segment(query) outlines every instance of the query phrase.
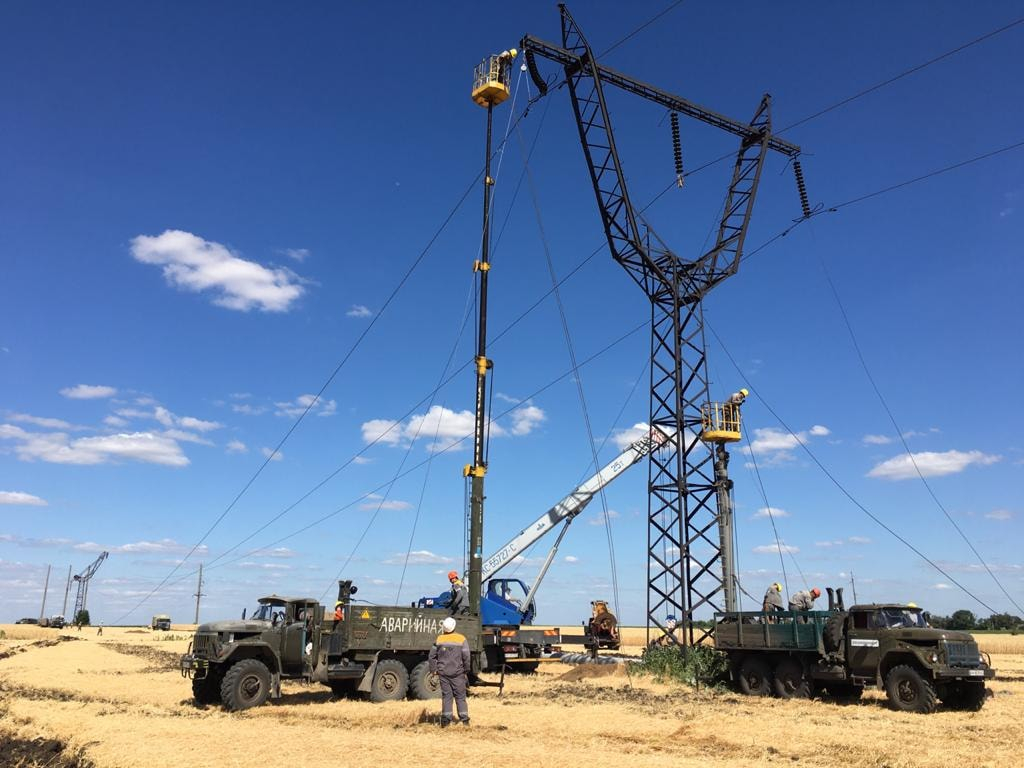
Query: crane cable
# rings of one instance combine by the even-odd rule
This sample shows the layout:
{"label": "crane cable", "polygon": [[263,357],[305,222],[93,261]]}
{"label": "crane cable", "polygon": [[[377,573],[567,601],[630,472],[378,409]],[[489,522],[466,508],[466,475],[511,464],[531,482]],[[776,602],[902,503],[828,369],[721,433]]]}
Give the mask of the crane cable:
{"label": "crane cable", "polygon": [[926,556],[923,552],[885,523],[858,500],[852,494],[817,457],[804,440],[800,439],[782,418],[753,386],[724,344],[712,326],[708,322],[707,327],[715,337],[721,348],[748,388],[786,431],[795,438],[798,444],[825,475],[847,499],[884,530],[903,544],[925,562],[962,590],[967,595],[991,612],[996,613],[994,609],[957,580],[938,564]]}
{"label": "crane cable", "polygon": [[[903,432],[869,368],[841,298],[819,249],[813,249],[849,336],[854,350],[867,379],[901,441],[905,452],[912,464],[916,473],[933,501],[966,544],[1004,595],[1019,612],[1024,613],[1024,609],[1009,593],[977,549],[954,519],[938,497],[922,472]],[[814,230],[813,225],[810,230],[814,240]]]}

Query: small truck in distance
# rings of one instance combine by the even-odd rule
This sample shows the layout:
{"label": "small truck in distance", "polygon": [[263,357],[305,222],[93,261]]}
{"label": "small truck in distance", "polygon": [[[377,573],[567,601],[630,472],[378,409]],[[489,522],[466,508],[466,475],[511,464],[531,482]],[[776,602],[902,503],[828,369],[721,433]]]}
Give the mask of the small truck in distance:
{"label": "small truck in distance", "polygon": [[986,698],[985,681],[995,676],[988,656],[980,652],[974,639],[969,633],[931,628],[923,611],[912,605],[893,603],[855,605],[845,610],[840,589],[837,601],[829,589],[829,611],[737,612],[715,614],[714,646],[728,656],[732,678],[744,694],[759,696],[774,695],[784,698],[807,698],[819,692],[840,699],[858,699],[866,686],[884,689],[892,707],[899,711],[932,713],[941,701],[945,708],[974,711],[981,709]]}

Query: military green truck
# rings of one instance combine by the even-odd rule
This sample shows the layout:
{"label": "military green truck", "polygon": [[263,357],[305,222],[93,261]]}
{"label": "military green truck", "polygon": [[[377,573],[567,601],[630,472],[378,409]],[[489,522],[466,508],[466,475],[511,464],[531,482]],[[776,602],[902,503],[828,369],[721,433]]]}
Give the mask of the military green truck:
{"label": "military green truck", "polygon": [[743,693],[756,696],[776,695],[783,698],[807,698],[819,693],[846,700],[858,699],[866,687],[883,688],[895,710],[931,714],[940,700],[949,709],[978,711],[986,699],[985,681],[995,676],[988,656],[981,653],[969,633],[930,628],[926,614],[915,606],[895,603],[854,605],[846,611],[841,596],[834,603],[829,589],[831,611],[739,612],[715,613],[714,646],[728,656],[732,677]]}
{"label": "military green truck", "polygon": [[[229,710],[243,710],[264,704],[268,698],[280,698],[282,680],[300,680],[329,686],[336,696],[364,695],[374,702],[404,699],[408,694],[419,700],[440,697],[439,679],[429,672],[427,658],[448,610],[399,606],[356,605],[350,597],[358,590],[350,581],[340,581],[338,604],[342,618],[336,621],[316,599],[273,596],[261,598],[255,611],[246,619],[205,623],[198,627],[187,653],[180,658],[181,675],[191,678],[194,698],[199,705],[221,703]],[[559,630],[525,628],[484,630],[477,615],[456,616],[457,629],[470,643],[472,662],[471,676],[518,663],[532,663],[559,641]]]}
{"label": "military green truck", "polygon": [[171,630],[171,620],[169,616],[165,614],[159,614],[153,616],[151,620],[151,630]]}

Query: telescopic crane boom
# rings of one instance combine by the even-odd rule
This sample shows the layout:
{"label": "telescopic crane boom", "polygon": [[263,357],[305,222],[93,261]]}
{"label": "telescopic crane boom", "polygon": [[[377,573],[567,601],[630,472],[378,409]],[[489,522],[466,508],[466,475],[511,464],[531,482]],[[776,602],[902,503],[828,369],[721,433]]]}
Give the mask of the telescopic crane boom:
{"label": "telescopic crane boom", "polygon": [[73,620],[77,622],[80,614],[86,607],[88,588],[89,582],[100,566],[109,555],[105,550],[88,566],[80,573],[73,577],[74,581],[77,582],[77,592]]}

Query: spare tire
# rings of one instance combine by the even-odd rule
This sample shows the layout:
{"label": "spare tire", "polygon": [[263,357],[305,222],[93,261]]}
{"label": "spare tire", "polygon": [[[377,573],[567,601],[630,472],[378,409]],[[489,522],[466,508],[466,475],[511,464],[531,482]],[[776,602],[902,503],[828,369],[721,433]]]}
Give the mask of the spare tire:
{"label": "spare tire", "polygon": [[825,651],[829,653],[837,652],[841,650],[843,646],[845,620],[848,614],[844,613],[839,613],[829,617],[826,621],[823,630],[823,634],[822,638]]}

